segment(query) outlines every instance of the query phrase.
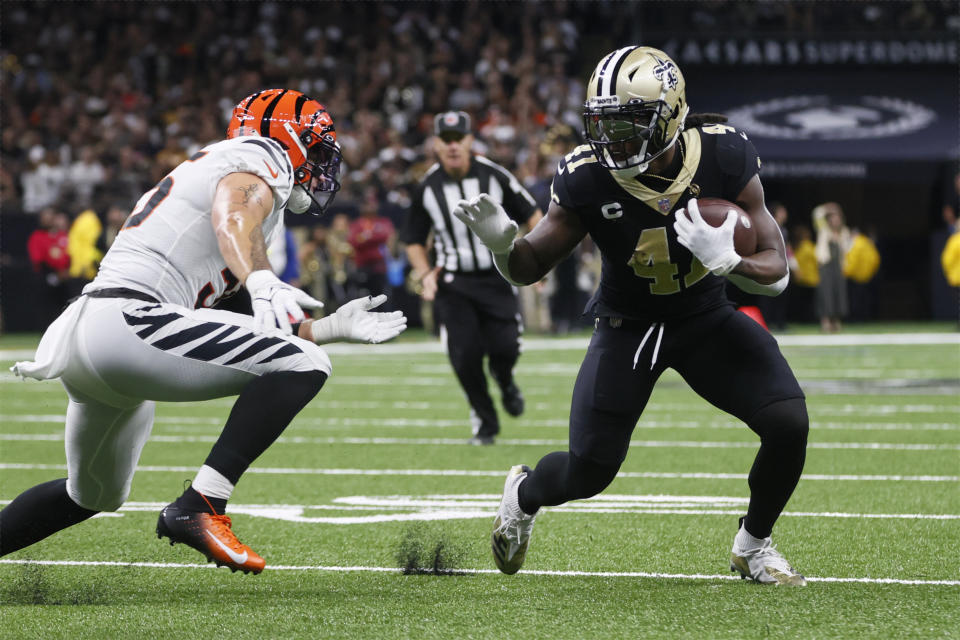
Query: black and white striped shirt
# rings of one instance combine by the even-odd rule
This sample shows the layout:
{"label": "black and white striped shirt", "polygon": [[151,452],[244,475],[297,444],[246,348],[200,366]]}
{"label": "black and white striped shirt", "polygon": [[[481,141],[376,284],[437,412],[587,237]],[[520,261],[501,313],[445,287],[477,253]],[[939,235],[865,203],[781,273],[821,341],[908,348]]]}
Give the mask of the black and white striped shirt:
{"label": "black and white striped shirt", "polygon": [[451,214],[460,200],[472,198],[486,192],[496,201],[501,203],[509,216],[520,224],[525,224],[537,209],[536,201],[511,173],[501,166],[481,156],[472,156],[468,173],[460,180],[452,179],[438,163],[430,168],[422,180],[408,213],[400,239],[407,244],[425,245],[431,228],[435,235],[436,265],[449,272],[464,273],[493,271],[494,267],[491,253],[469,229],[465,224]]}

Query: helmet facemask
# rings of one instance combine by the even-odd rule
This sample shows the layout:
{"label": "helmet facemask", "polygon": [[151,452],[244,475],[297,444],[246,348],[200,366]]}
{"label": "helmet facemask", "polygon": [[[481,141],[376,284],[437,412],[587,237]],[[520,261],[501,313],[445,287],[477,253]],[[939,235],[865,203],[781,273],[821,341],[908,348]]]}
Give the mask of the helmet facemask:
{"label": "helmet facemask", "polygon": [[592,108],[588,106],[583,115],[586,137],[601,165],[610,170],[622,170],[643,165],[641,172],[646,170],[646,165],[669,149],[674,140],[667,140],[668,124],[673,112],[665,101],[638,101],[622,106]]}
{"label": "helmet facemask", "polygon": [[632,177],[646,171],[650,164],[670,149],[680,134],[689,109],[685,102],[685,82],[679,68],[664,52],[654,48],[634,46],[618,49],[601,59],[587,85],[587,97],[583,114],[585,136],[600,165],[622,177]]}
{"label": "helmet facemask", "polygon": [[315,215],[322,215],[333,200],[341,185],[339,179],[342,158],[339,145],[332,134],[327,133],[319,135],[307,128],[298,137],[290,125],[285,123],[284,127],[303,155],[305,161],[294,170],[294,189],[300,187],[316,208]]}

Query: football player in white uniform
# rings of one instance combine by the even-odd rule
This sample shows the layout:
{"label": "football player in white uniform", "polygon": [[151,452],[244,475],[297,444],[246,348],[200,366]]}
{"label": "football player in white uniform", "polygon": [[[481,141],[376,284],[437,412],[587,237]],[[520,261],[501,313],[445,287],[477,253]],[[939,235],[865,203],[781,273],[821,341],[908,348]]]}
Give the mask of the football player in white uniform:
{"label": "football player in white uniform", "polygon": [[[141,198],[103,261],[98,276],[44,333],[34,361],[17,363],[12,370],[24,377],[47,379],[59,377],[69,396],[65,430],[67,477],[27,489],[0,512],[0,555],[13,552],[103,511],[116,511],[128,497],[134,470],[153,423],[155,401],[193,401],[239,395],[220,436],[188,489],[160,513],[156,533],[199,550],[212,562],[246,572],[260,573],[265,560],[237,539],[224,512],[233,488],[250,464],[273,443],[297,413],[316,395],[331,372],[330,360],[318,344],[341,340],[374,343],[392,339],[407,327],[402,312],[372,313],[385,297],[354,299],[332,315],[316,320],[306,319],[302,308],[320,308],[322,303],[273,276],[265,250],[273,234],[282,233],[284,208],[301,214],[313,206],[325,210],[338,190],[340,154],[332,119],[323,105],[297,91],[274,89],[255,93],[236,105],[225,140],[208,146],[177,167]],[[250,292],[254,316],[207,308],[242,285]]]}

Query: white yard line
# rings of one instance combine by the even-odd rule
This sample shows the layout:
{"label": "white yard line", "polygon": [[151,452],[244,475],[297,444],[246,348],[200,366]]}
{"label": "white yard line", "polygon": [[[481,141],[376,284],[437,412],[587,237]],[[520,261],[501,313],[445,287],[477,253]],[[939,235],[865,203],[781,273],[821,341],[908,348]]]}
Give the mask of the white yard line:
{"label": "white yard line", "polygon": [[[885,417],[931,413],[957,414],[960,420],[960,396],[951,404],[885,404],[853,405],[842,399],[843,404],[831,404],[837,401],[828,396],[818,397],[814,406],[808,406],[809,415],[818,417],[837,416],[870,416]],[[441,411],[463,412],[465,406],[463,401],[455,402],[438,400],[430,401],[390,400],[339,400],[319,395],[315,402],[307,406],[300,415],[322,414],[332,409],[353,410],[357,411],[378,410],[428,411],[434,413]],[[646,405],[645,413],[666,412],[682,412],[686,414],[714,413],[717,409],[705,402],[697,403],[662,402],[653,401]],[[29,398],[4,398],[3,407],[36,407],[36,400]],[[229,397],[216,400],[205,401],[200,405],[205,408],[230,408],[236,401]],[[526,406],[532,411],[556,411],[556,403],[532,402]],[[166,410],[175,410],[177,403],[165,403]],[[16,417],[12,413],[5,418]],[[960,424],[953,423],[959,428]]]}
{"label": "white yard line", "polygon": [[[319,437],[281,436],[275,442],[286,444],[314,444],[321,445],[338,444],[367,445],[468,446],[464,438],[411,438],[389,437]],[[960,451],[960,444],[933,444],[866,442],[812,442],[807,445],[807,449],[844,450],[944,451]],[[758,442],[665,441],[657,440],[632,440],[629,446],[635,448],[692,448],[715,449],[753,449],[759,446]],[[213,443],[220,435],[151,435],[150,442],[171,444],[190,443]],[[567,439],[502,439],[497,440],[500,444],[510,446],[567,446]],[[0,441],[56,441],[64,439],[62,433],[44,434],[0,434]]]}
{"label": "white yard line", "polygon": [[[739,580],[738,576],[722,574],[678,574],[647,572],[560,571],[540,570],[523,570],[518,576],[580,577],[673,579],[678,580]],[[127,562],[60,560],[24,560],[0,559],[0,564],[84,567],[113,567],[136,568],[177,569],[216,569],[216,565],[191,563]],[[915,586],[960,586],[960,580],[915,580],[891,578],[819,577],[807,576],[807,582],[881,584],[893,584]],[[339,573],[371,572],[378,573],[400,573],[401,569],[390,567],[309,565],[270,565],[266,571],[332,572]],[[496,569],[455,569],[456,573],[476,575],[481,574],[500,574]]]}
{"label": "white yard line", "polygon": [[[504,477],[505,470],[424,469],[378,469],[330,468],[251,467],[244,473],[275,475],[379,476],[460,477]],[[801,479],[805,481],[851,481],[936,482],[960,483],[960,475],[892,475],[818,474],[804,474]],[[748,475],[743,473],[669,472],[618,472],[617,478],[640,479],[687,479],[746,480]],[[0,463],[0,470],[44,470],[61,471],[66,470],[66,464]],[[198,468],[190,466],[141,465],[137,467],[137,472],[160,472],[195,473]]]}
{"label": "white yard line", "polygon": [[[296,419],[296,425],[301,428],[332,429],[341,427],[409,428],[465,429],[465,420],[461,418],[442,419],[432,418],[372,418],[336,417],[310,418],[309,414],[320,411],[316,408],[307,410]],[[841,431],[960,431],[960,422],[824,422],[815,420],[810,423],[811,429]],[[642,419],[637,423],[636,429],[674,429],[743,430],[747,428],[745,424],[736,420],[668,420]],[[226,417],[168,416],[155,417],[155,424],[176,427],[187,425],[204,425],[221,426]],[[66,417],[62,414],[2,414],[0,418],[0,423],[18,423],[63,424]],[[523,420],[524,428],[549,428],[568,429],[570,422],[566,419],[557,418],[542,420]]]}
{"label": "white yard line", "polygon": [[[881,345],[960,345],[960,333],[889,333],[867,334],[846,333],[834,335],[773,335],[781,346],[815,347]],[[437,341],[403,342],[379,345],[358,345],[337,343],[323,346],[327,352],[333,354],[367,355],[400,354],[445,353],[442,345]],[[585,350],[589,341],[589,335],[566,338],[536,338],[524,337],[523,344],[523,351]],[[12,350],[0,350],[0,360],[20,360],[32,358],[36,352],[31,349],[16,349]]]}

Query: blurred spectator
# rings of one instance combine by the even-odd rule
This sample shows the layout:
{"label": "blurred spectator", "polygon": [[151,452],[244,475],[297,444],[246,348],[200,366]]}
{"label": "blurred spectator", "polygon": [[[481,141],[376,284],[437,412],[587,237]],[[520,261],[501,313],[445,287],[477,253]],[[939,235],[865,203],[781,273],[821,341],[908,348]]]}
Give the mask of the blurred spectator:
{"label": "blurred spectator", "polygon": [[348,239],[350,234],[350,221],[346,214],[341,213],[334,216],[330,227],[325,235],[326,247],[326,252],[329,262],[329,272],[327,280],[328,298],[324,299],[327,304],[326,312],[330,313],[342,304],[356,297],[356,280],[354,272],[353,253],[353,248]]}
{"label": "blurred spectator", "polygon": [[78,295],[85,284],[93,280],[97,273],[100,262],[104,254],[98,249],[97,245],[103,230],[103,226],[99,218],[92,209],[85,209],[73,221],[69,228],[67,250],[70,259],[69,270],[71,295]]}
{"label": "blurred spectator", "polygon": [[284,282],[296,287],[300,287],[300,263],[296,240],[292,231],[288,228],[284,228],[282,233],[276,233],[267,249],[267,256],[273,272]]}
{"label": "blurred spectator", "polygon": [[108,206],[104,229],[99,239],[97,247],[102,254],[105,254],[122,228],[129,214],[133,207],[124,205],[119,203],[114,203]]}
{"label": "blurred spectator", "polygon": [[93,204],[93,197],[95,190],[105,181],[106,171],[96,155],[96,151],[93,146],[87,145],[80,148],[78,158],[70,166],[68,172],[67,183],[72,191],[74,205],[87,207]]}
{"label": "blurred spectator", "polygon": [[12,211],[19,212],[22,205],[13,171],[6,165],[0,165],[0,209],[8,213]]}
{"label": "blurred spectator", "polygon": [[953,184],[947,189],[942,210],[943,221],[949,229],[954,229],[960,215],[960,171],[954,177]]}
{"label": "blurred spectator", "polygon": [[361,217],[350,223],[348,240],[353,249],[353,260],[356,268],[357,284],[359,295],[379,295],[387,291],[387,258],[391,251],[390,247],[395,244],[395,227],[389,219],[380,215],[376,188],[368,187],[364,190],[360,210]]}
{"label": "blurred spectator", "polygon": [[68,253],[68,237],[69,219],[66,214],[59,211],[53,207],[46,207],[40,211],[38,218],[39,228],[29,235],[27,248],[32,267],[43,283],[38,288],[38,319],[43,319],[45,324],[49,324],[62,310],[70,296],[66,283],[69,277],[70,257]]}
{"label": "blurred spectator", "polygon": [[793,244],[793,263],[791,263],[790,298],[790,316],[798,318],[803,322],[813,322],[815,317],[815,293],[820,281],[819,268],[816,255],[816,247],[812,239],[812,234],[809,228],[805,226],[796,226],[792,234]]}
{"label": "blurred spectator", "polygon": [[848,280],[848,290],[850,301],[850,318],[854,321],[867,321],[875,318],[875,296],[873,284],[873,280],[880,266],[881,259],[874,240],[875,230],[868,234],[861,233],[858,229],[853,229],[851,245],[844,259],[844,275]]}
{"label": "blurred spectator", "polygon": [[820,281],[817,291],[817,308],[822,330],[828,334],[841,331],[842,319],[848,315],[849,305],[843,263],[852,242],[850,231],[845,225],[841,206],[833,201],[817,206],[813,212],[813,219],[817,232],[816,255],[819,267]]}
{"label": "blurred spectator", "polygon": [[941,255],[941,263],[946,280],[951,287],[960,287],[960,222],[954,224],[952,235],[949,238],[945,247]]}
{"label": "blurred spectator", "polygon": [[299,243],[298,258],[300,265],[300,286],[313,297],[326,302],[329,298],[329,290],[327,284],[327,279],[330,273],[330,267],[326,244],[327,240],[327,228],[321,225],[306,228],[306,236],[303,241]]}
{"label": "blurred spectator", "polygon": [[67,178],[67,172],[59,162],[57,153],[38,145],[31,148],[29,152],[29,169],[22,174],[21,181],[23,192],[23,210],[28,213],[37,213],[46,207],[53,205],[58,201]]}

